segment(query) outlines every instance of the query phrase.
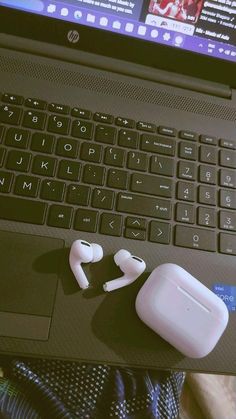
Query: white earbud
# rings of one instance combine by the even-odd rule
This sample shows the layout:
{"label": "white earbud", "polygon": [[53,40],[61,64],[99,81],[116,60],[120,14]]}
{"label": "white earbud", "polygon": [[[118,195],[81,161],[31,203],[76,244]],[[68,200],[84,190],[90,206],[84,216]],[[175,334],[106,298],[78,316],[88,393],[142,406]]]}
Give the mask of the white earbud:
{"label": "white earbud", "polygon": [[93,243],[89,243],[83,240],[77,240],[72,243],[69,257],[69,261],[71,269],[79,285],[83,289],[89,288],[89,283],[85,274],[81,266],[81,263],[97,262],[101,260],[103,256],[103,250],[101,246],[97,244]]}
{"label": "white earbud", "polygon": [[146,267],[145,262],[140,258],[136,256],[132,255],[127,250],[121,249],[114,256],[114,261],[120,268],[124,273],[122,277],[106,282],[103,286],[104,291],[109,292],[128,285],[135,281],[144,271]]}

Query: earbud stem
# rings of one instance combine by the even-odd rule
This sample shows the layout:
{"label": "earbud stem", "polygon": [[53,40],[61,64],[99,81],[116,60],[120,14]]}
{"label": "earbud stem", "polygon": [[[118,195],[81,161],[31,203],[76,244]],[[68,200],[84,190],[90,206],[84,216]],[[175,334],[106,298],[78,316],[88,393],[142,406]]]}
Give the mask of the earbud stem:
{"label": "earbud stem", "polygon": [[87,289],[89,287],[89,283],[85,274],[80,264],[79,263],[76,267],[75,271],[73,272],[75,276],[77,282],[81,289]]}
{"label": "earbud stem", "polygon": [[129,279],[124,277],[120,277],[120,278],[106,282],[103,286],[103,288],[105,292],[109,292],[126,286],[131,284],[131,283],[135,281],[136,278],[129,278]]}

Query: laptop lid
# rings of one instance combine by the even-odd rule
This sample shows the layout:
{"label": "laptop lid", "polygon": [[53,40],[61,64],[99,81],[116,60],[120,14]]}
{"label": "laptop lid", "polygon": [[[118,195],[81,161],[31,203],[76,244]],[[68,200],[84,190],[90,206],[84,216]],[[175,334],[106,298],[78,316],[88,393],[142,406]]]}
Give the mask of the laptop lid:
{"label": "laptop lid", "polygon": [[102,1],[86,0],[49,1],[37,0],[0,0],[1,10],[1,31],[9,34],[69,47],[79,51],[92,52],[103,56],[115,58],[151,67],[192,76],[235,86],[236,38],[235,23],[236,8],[233,0],[226,3],[198,0],[145,0],[137,2],[122,0],[106,0]]}

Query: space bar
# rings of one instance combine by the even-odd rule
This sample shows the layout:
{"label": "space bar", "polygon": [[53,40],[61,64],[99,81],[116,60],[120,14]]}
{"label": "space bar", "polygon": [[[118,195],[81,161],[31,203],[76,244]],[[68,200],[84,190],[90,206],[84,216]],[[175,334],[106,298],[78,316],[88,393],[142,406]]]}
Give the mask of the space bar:
{"label": "space bar", "polygon": [[46,203],[35,201],[6,196],[0,196],[0,219],[4,219],[8,220],[17,221],[36,224],[43,224],[44,222],[47,205]]}

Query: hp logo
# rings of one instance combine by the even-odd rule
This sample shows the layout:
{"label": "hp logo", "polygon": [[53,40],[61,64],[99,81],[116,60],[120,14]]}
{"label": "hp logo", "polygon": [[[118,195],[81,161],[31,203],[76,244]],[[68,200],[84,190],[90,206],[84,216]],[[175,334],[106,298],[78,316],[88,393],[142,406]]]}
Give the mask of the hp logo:
{"label": "hp logo", "polygon": [[79,40],[80,36],[78,32],[79,31],[74,30],[70,30],[67,35],[67,38],[69,42],[73,43],[77,43]]}

